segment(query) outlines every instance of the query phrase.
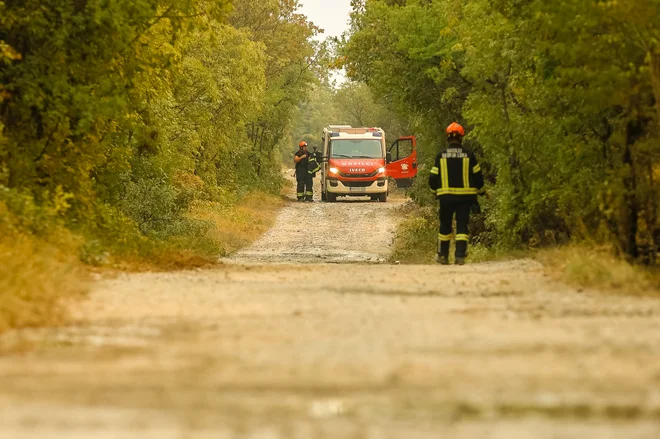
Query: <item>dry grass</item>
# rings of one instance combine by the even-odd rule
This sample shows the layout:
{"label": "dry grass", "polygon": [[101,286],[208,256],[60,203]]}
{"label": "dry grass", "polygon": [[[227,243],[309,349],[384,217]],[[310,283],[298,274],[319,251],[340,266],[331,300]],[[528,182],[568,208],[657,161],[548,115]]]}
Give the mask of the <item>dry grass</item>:
{"label": "dry grass", "polygon": [[108,266],[99,269],[107,273],[109,267],[119,271],[139,272],[150,271],[169,271],[212,267],[220,264],[219,257],[225,256],[252,243],[272,226],[278,213],[284,202],[281,197],[260,192],[253,192],[244,197],[237,204],[206,201],[196,201],[189,212],[190,218],[206,223],[208,226],[202,235],[185,238],[189,241],[166,243],[161,246],[153,247],[139,254],[122,254],[113,258]]}
{"label": "dry grass", "polygon": [[44,242],[26,234],[13,233],[0,237],[0,332],[15,328],[62,324],[66,320],[65,301],[83,295],[87,288],[85,275],[80,263],[67,249],[63,250],[56,245]]}
{"label": "dry grass", "polygon": [[399,261],[405,264],[428,264],[435,263],[434,258],[437,251],[437,221],[434,216],[433,210],[429,208],[421,208],[412,203],[407,203],[399,210],[398,214],[405,218],[398,226],[393,245],[391,260]]}
{"label": "dry grass", "polygon": [[[660,296],[660,269],[634,265],[614,256],[611,249],[584,245],[574,245],[542,250],[520,250],[514,251],[493,249],[477,245],[470,245],[468,263],[513,259],[533,256],[545,265],[549,273],[558,280],[579,287],[597,289],[603,291],[634,295],[649,295]],[[437,249],[437,222],[435,209],[421,208],[409,202],[399,213],[405,217],[397,230],[391,259],[408,264],[434,264],[433,258]]]}
{"label": "dry grass", "polygon": [[607,248],[596,248],[584,245],[575,245],[559,248],[539,251],[536,258],[542,262],[553,275],[560,280],[572,285],[604,291],[634,295],[660,295],[660,271],[656,268],[651,268],[634,265],[614,256],[612,251]]}
{"label": "dry grass", "polygon": [[0,238],[0,333],[15,328],[59,325],[66,322],[66,306],[68,300],[84,296],[88,286],[87,278],[90,271],[100,271],[107,274],[111,271],[165,271],[208,267],[218,265],[218,256],[228,254],[251,243],[271,227],[283,202],[280,197],[261,193],[251,193],[235,205],[207,202],[196,204],[191,212],[191,217],[209,222],[210,227],[194,246],[195,250],[182,250],[173,246],[158,247],[142,255],[124,255],[112,257],[106,264],[98,267],[85,266],[78,260],[80,241],[63,228],[53,227],[46,241],[26,232],[19,226],[17,218],[7,210],[4,204],[0,204],[0,224],[2,231]]}
{"label": "dry grass", "polygon": [[227,207],[221,204],[212,202],[200,202],[194,206],[191,213],[194,218],[210,222],[213,226],[208,230],[206,238],[220,249],[220,255],[226,255],[246,246],[258,238],[273,225],[278,211],[283,205],[282,199],[273,195],[258,192],[254,192],[243,198],[240,203],[234,206]]}

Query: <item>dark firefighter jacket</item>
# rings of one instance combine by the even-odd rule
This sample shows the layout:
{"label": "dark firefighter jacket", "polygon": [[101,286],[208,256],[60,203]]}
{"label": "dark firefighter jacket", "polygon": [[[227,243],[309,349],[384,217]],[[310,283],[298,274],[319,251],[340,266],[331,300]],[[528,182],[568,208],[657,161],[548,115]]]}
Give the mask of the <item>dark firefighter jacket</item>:
{"label": "dark firefighter jacket", "polygon": [[301,160],[295,164],[295,168],[296,178],[300,180],[304,180],[309,174],[308,169],[309,171],[309,161],[310,153],[299,149],[295,154],[296,158],[307,154],[307,157]]}
{"label": "dark firefighter jacket", "polygon": [[476,198],[477,194],[481,195],[485,193],[483,175],[479,164],[474,154],[465,148],[458,142],[454,141],[450,141],[447,148],[439,152],[435,159],[434,166],[429,177],[429,183],[431,190],[437,197],[456,196]]}
{"label": "dark firefighter jacket", "polygon": [[317,152],[313,152],[309,157],[308,169],[308,173],[312,176],[316,176],[314,175],[320,170],[320,166],[318,160],[318,154]]}

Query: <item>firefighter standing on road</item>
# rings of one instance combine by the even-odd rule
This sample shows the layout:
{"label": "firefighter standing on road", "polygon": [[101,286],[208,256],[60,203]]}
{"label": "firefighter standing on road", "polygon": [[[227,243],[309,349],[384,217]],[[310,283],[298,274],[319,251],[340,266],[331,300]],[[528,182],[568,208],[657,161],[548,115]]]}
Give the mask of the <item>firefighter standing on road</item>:
{"label": "firefighter standing on road", "polygon": [[[310,184],[310,188],[313,188],[314,181],[313,181],[315,177],[317,172],[319,172],[321,168],[319,163],[320,155],[316,146],[315,148],[314,146],[313,151],[309,157],[308,167],[308,171],[310,175],[311,180]],[[312,189],[309,190],[312,191]],[[313,200],[308,201],[314,201]]]}
{"label": "firefighter standing on road", "polygon": [[303,141],[299,143],[299,151],[296,152],[294,156],[295,169],[297,184],[297,201],[313,201],[313,179],[312,175],[309,171],[309,153],[307,150],[307,143]]}
{"label": "firefighter standing on road", "polygon": [[467,256],[467,251],[469,236],[469,220],[471,207],[477,200],[477,195],[485,195],[483,175],[480,166],[473,153],[463,147],[462,142],[465,132],[463,127],[457,123],[452,123],[446,130],[448,146],[437,154],[429,179],[429,184],[432,191],[439,200],[440,233],[438,239],[438,253],[435,260],[444,265],[449,264],[449,251],[453,225],[452,225],[454,214],[456,214],[456,247],[455,260],[457,265],[463,265]]}

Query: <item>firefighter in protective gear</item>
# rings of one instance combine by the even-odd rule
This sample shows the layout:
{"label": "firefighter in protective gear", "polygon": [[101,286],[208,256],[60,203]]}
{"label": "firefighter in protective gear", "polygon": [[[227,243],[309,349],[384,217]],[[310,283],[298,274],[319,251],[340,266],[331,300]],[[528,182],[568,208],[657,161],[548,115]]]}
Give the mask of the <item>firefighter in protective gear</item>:
{"label": "firefighter in protective gear", "polygon": [[309,162],[310,155],[307,149],[307,143],[303,141],[299,143],[299,150],[295,153],[294,157],[297,185],[297,201],[313,201],[313,180],[312,173],[309,172]]}
{"label": "firefighter in protective gear", "polygon": [[310,184],[310,192],[312,192],[312,196],[306,201],[314,201],[313,192],[311,188],[315,187],[314,186],[314,177],[316,177],[316,173],[321,170],[321,165],[319,165],[319,161],[320,155],[317,148],[314,146],[314,151],[310,154],[309,159],[309,168],[307,172],[309,172]]}
{"label": "firefighter in protective gear", "polygon": [[477,201],[477,195],[485,195],[483,175],[479,164],[474,154],[462,145],[463,138],[465,134],[464,128],[457,123],[452,123],[446,130],[448,146],[437,154],[429,179],[430,188],[439,201],[440,232],[438,238],[438,253],[435,260],[444,265],[449,264],[449,256],[450,242],[452,238],[453,219],[456,215],[456,245],[455,262],[459,265],[463,265],[467,256],[467,250],[469,238],[469,221],[471,208]]}
{"label": "firefighter in protective gear", "polygon": [[311,176],[312,180],[312,186],[313,184],[313,179],[316,175],[316,173],[320,171],[321,168],[319,162],[319,157],[320,155],[318,151],[317,147],[313,147],[313,152],[309,155],[308,171]]}

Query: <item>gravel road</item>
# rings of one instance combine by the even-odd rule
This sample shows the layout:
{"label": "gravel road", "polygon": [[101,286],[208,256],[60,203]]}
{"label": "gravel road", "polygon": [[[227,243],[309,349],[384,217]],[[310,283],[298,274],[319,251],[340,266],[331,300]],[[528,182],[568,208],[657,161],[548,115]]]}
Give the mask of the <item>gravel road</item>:
{"label": "gravel road", "polygon": [[230,258],[219,268],[202,271],[132,274],[97,281],[89,300],[72,308],[79,323],[71,327],[7,334],[4,343],[20,335],[36,342],[35,350],[0,357],[0,438],[253,438],[258,439],[311,438],[643,438],[660,438],[660,301],[653,298],[618,296],[592,291],[577,291],[549,280],[538,263],[530,260],[445,267],[392,265],[384,263],[398,219],[394,208],[403,201],[388,203],[345,202],[286,205],[273,229],[253,245]]}

